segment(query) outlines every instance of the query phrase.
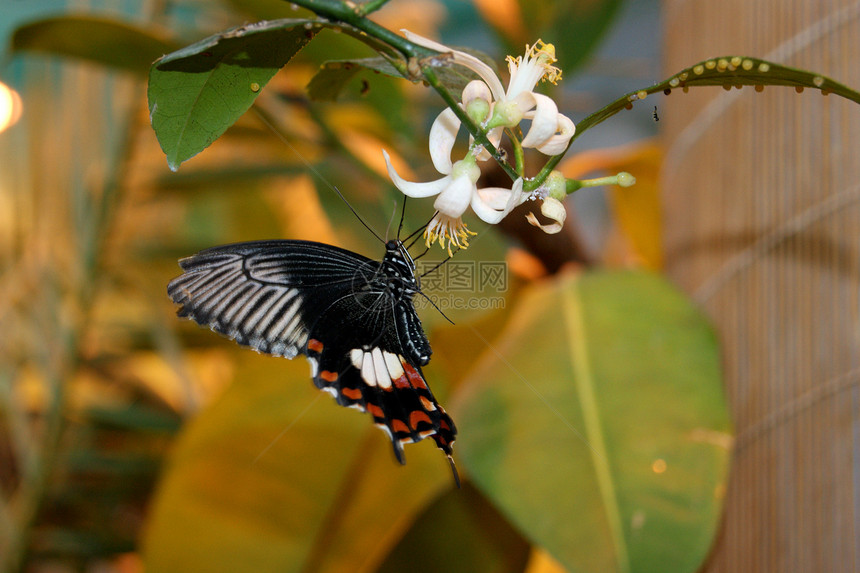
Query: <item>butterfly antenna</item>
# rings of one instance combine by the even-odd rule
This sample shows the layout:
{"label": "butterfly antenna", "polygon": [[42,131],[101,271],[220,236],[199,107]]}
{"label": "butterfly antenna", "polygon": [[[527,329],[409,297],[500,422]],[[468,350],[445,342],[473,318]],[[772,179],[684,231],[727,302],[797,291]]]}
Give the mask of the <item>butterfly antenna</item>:
{"label": "butterfly antenna", "polygon": [[417,229],[411,234],[402,241],[405,243],[411,239],[413,241],[407,245],[407,248],[411,248],[411,247],[418,239],[419,235],[429,224],[436,215],[438,211],[434,213],[433,217],[426,223]]}
{"label": "butterfly antenna", "polygon": [[401,210],[401,215],[397,233],[397,238],[399,241],[400,234],[402,230],[405,216],[406,200],[408,196],[404,195],[404,199]]}
{"label": "butterfly antenna", "polygon": [[453,474],[454,479],[457,489],[461,489],[461,482],[458,471],[456,467],[455,463],[451,454],[446,454],[450,466]]}
{"label": "butterfly antenna", "polygon": [[384,245],[386,241],[381,238],[360,216],[335,185],[325,178],[319,170],[315,168],[287,138],[284,134],[276,125],[272,118],[258,104],[251,107],[260,120],[287,146],[292,150],[303,164],[319,178],[322,182],[335,191],[365,228],[366,228]]}
{"label": "butterfly antenna", "polygon": [[[406,245],[407,249],[411,248],[421,237],[420,233],[425,229],[427,225],[424,225],[416,230],[412,235],[402,242]],[[405,242],[411,238],[413,239],[407,244]]]}
{"label": "butterfly antenna", "polygon": [[455,325],[455,323],[448,317],[444,313],[427,295],[420,291],[417,292],[422,296],[441,314],[450,324]]}
{"label": "butterfly antenna", "polygon": [[[458,247],[454,252],[439,263],[429,270],[421,274],[420,277],[424,278],[423,277],[435,271],[452,258],[454,253],[455,254],[461,249]],[[418,256],[423,256],[428,251],[424,251],[426,252]],[[414,257],[417,258],[419,257]]]}
{"label": "butterfly antenna", "polygon": [[385,244],[387,242],[375,232],[362,218],[336,186],[330,185],[330,186],[338,195],[363,226],[375,236],[381,243]]}
{"label": "butterfly antenna", "polygon": [[418,255],[413,257],[413,261],[421,258],[427,254],[430,250],[430,247],[427,247],[422,253]]}

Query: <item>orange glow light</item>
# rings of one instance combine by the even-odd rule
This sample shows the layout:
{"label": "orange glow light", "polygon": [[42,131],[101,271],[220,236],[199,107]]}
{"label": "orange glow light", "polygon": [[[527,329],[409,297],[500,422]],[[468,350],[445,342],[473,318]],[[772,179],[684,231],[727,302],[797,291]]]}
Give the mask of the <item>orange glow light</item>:
{"label": "orange glow light", "polygon": [[21,115],[22,111],[22,104],[21,99],[18,93],[1,82],[0,83],[0,133],[17,122]]}

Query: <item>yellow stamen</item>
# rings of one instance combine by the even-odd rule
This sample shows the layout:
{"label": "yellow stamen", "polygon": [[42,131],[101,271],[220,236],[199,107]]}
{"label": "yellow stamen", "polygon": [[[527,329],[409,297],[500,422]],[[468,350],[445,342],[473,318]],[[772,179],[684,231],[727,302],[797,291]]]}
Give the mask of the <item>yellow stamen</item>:
{"label": "yellow stamen", "polygon": [[[540,80],[545,80],[555,85],[562,79],[562,70],[553,65],[557,60],[555,56],[555,48],[553,44],[546,44],[540,38],[532,46],[526,45],[525,59],[536,58],[538,62],[543,68],[543,74]],[[511,64],[518,66],[522,64],[523,56],[519,56],[515,58],[511,56],[507,56],[506,61]]]}
{"label": "yellow stamen", "polygon": [[437,214],[425,229],[424,234],[426,246],[431,247],[434,242],[438,241],[441,247],[448,252],[448,256],[453,256],[452,247],[455,246],[462,250],[467,249],[469,245],[468,240],[470,235],[475,236],[477,233],[470,231],[460,218],[453,218]]}

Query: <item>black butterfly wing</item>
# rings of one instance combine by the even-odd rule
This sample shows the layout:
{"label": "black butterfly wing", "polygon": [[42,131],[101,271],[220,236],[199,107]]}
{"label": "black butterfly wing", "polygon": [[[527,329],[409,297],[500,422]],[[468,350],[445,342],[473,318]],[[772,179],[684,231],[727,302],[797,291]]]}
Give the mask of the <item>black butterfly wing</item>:
{"label": "black butterfly wing", "polygon": [[[312,376],[317,387],[332,394],[339,404],[368,412],[373,416],[374,422],[390,437],[397,460],[404,464],[403,444],[419,442],[427,437],[432,437],[440,449],[450,458],[457,430],[452,420],[433,396],[419,365],[409,358],[413,342],[405,333],[407,323],[417,327],[423,340],[424,335],[413,306],[405,301],[395,302],[388,301],[389,306],[375,309],[360,303],[345,312],[357,312],[356,320],[347,320],[341,329],[329,328],[324,320],[311,336],[307,346],[307,355],[312,367]],[[327,335],[328,341],[322,342],[323,335]]]}
{"label": "black butterfly wing", "polygon": [[396,300],[384,295],[381,263],[337,247],[306,241],[258,241],[211,248],[179,261],[184,273],[168,284],[168,295],[180,306],[178,313],[260,352],[290,358],[304,353],[311,363],[314,385],[332,394],[339,404],[371,413],[375,423],[390,436],[398,460],[404,464],[402,446],[431,436],[448,457],[457,431],[451,419],[434,398],[419,367],[429,360],[430,348],[410,298]]}
{"label": "black butterfly wing", "polygon": [[303,241],[258,241],[214,247],[179,261],[184,273],[169,283],[168,294],[174,302],[181,305],[179,316],[189,318],[259,352],[291,358],[304,351],[315,311],[349,293],[357,268],[374,262],[360,255],[328,245]]}

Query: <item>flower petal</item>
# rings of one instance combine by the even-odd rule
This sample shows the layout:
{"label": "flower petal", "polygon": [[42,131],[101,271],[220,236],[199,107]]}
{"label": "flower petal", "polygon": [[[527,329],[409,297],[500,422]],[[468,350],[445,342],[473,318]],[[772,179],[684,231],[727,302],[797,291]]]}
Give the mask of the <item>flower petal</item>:
{"label": "flower petal", "polygon": [[567,148],[569,142],[575,133],[575,125],[569,118],[561,114],[558,114],[558,133],[549,138],[545,143],[537,147],[538,151],[546,155],[556,155],[564,152]]}
{"label": "flower petal", "polygon": [[493,95],[495,100],[502,100],[505,96],[505,91],[495,71],[489,66],[477,58],[469,54],[453,49],[442,44],[413,33],[405,29],[401,29],[405,37],[410,41],[421,46],[438,51],[442,53],[452,53],[453,61],[474,71],[489,87]]}
{"label": "flower petal", "polygon": [[512,189],[498,188],[486,188],[476,190],[472,197],[471,206],[476,215],[484,221],[490,224],[497,224],[517,206],[523,202],[528,196],[522,193],[523,181],[521,177],[514,182]]}
{"label": "flower petal", "polygon": [[556,132],[558,128],[558,110],[554,101],[550,98],[541,94],[536,94],[532,93],[536,106],[533,112],[526,115],[532,122],[531,127],[522,142],[523,147],[535,148],[545,144]]}
{"label": "flower petal", "polygon": [[474,99],[483,99],[489,102],[493,99],[491,92],[486,83],[479,80],[472,80],[467,84],[463,90],[461,98],[463,105],[466,106]]}
{"label": "flower petal", "polygon": [[555,234],[561,231],[566,217],[566,211],[563,204],[558,200],[551,197],[545,198],[541,207],[541,211],[542,215],[555,221],[553,224],[543,225],[539,222],[533,213],[528,213],[526,217],[529,223],[534,226],[541,228],[546,234]]}
{"label": "flower petal", "polygon": [[511,189],[494,187],[492,188],[485,188],[477,189],[478,200],[490,208],[496,210],[504,209],[511,195]]}
{"label": "flower petal", "polygon": [[544,75],[544,67],[539,63],[537,58],[532,58],[526,57],[517,63],[515,60],[508,60],[510,79],[506,93],[507,99],[513,99],[523,93],[532,92],[537,84]]}
{"label": "flower petal", "polygon": [[454,179],[439,195],[434,203],[434,208],[440,213],[452,218],[457,218],[461,216],[469,205],[476,186],[467,175],[463,175]]}
{"label": "flower petal", "polygon": [[388,173],[394,185],[402,192],[409,197],[418,198],[427,197],[438,194],[451,184],[452,177],[447,175],[437,180],[423,183],[406,181],[399,176],[392,165],[389,156],[384,149],[383,153],[387,167]]}
{"label": "flower petal", "polygon": [[429,148],[432,161],[437,171],[445,175],[451,174],[452,169],[451,152],[453,148],[461,123],[451,108],[447,108],[439,114],[431,127],[429,137]]}

